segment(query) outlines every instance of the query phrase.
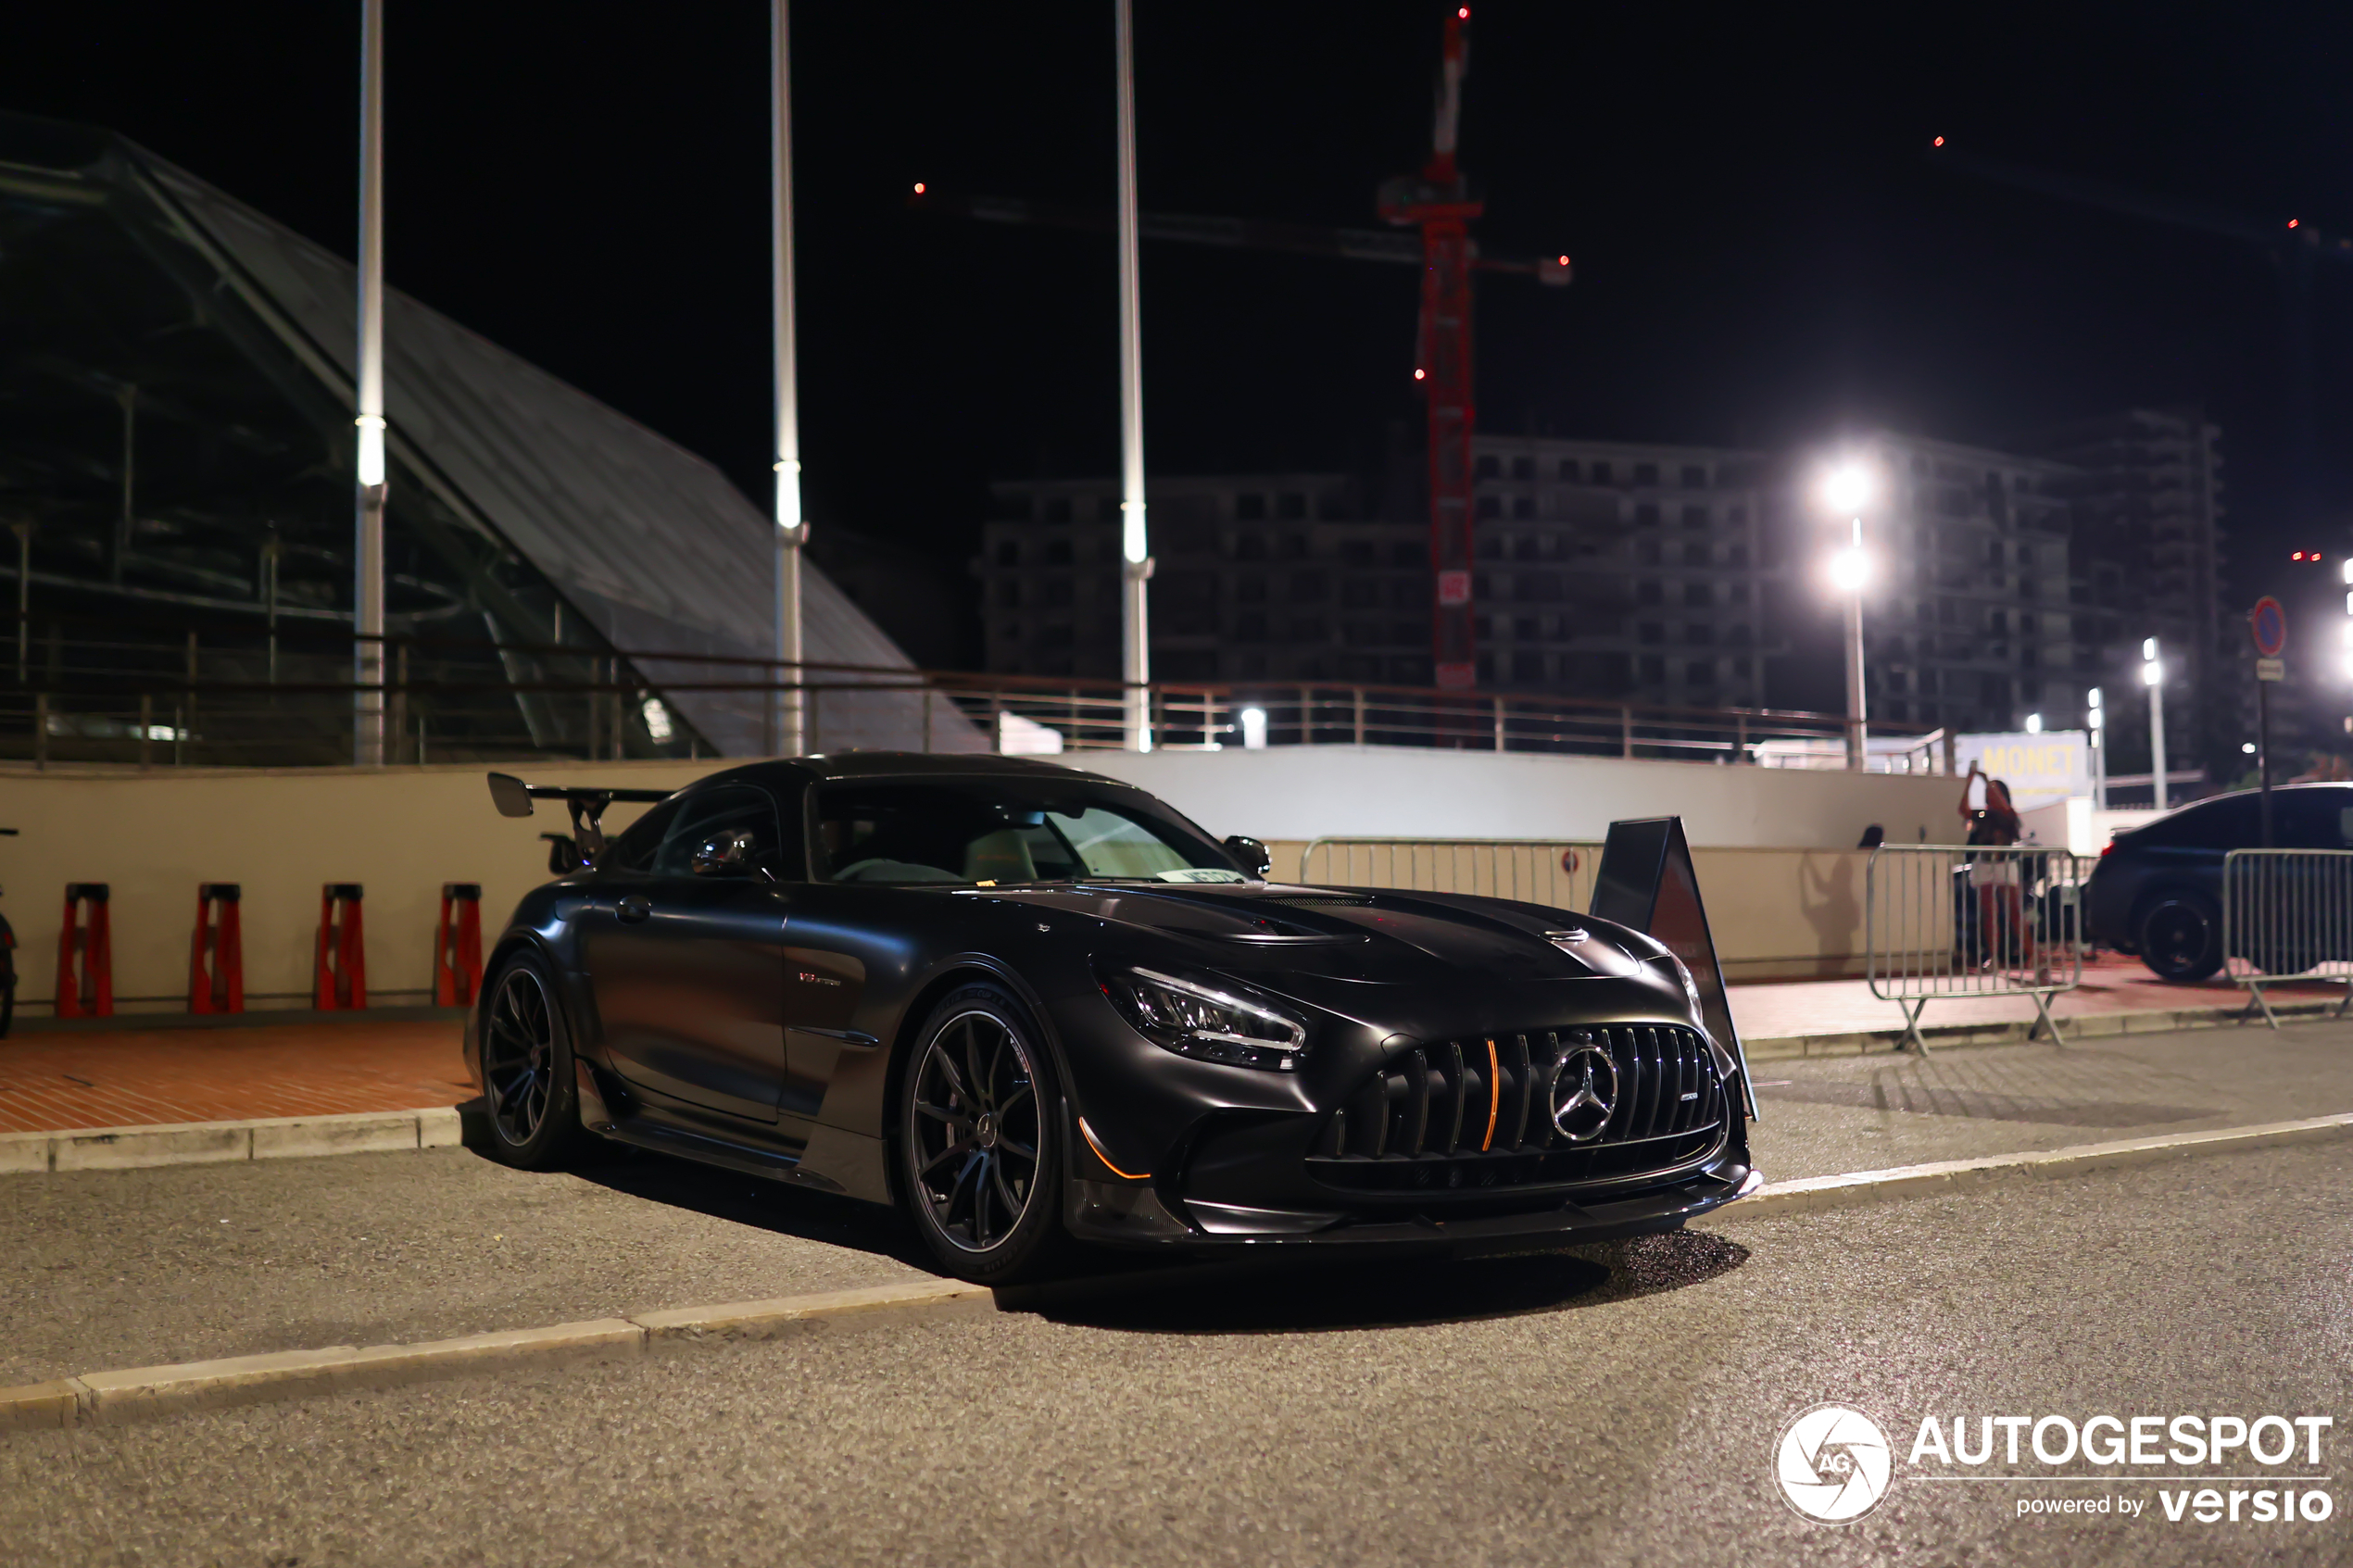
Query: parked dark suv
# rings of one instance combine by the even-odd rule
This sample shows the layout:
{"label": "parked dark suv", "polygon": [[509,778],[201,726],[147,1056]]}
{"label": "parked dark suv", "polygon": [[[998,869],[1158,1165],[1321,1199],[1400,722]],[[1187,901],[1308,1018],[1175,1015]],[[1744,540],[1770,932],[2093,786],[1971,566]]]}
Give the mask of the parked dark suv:
{"label": "parked dark suv", "polygon": [[[2196,982],[2222,968],[2221,877],[2225,856],[2231,849],[2261,847],[2259,792],[2240,791],[2204,799],[2116,836],[2098,861],[2085,892],[2087,927],[2095,944],[2139,956],[2156,974],[2170,981]],[[2273,847],[2334,849],[2353,847],[2353,784],[2315,784],[2273,790]]]}

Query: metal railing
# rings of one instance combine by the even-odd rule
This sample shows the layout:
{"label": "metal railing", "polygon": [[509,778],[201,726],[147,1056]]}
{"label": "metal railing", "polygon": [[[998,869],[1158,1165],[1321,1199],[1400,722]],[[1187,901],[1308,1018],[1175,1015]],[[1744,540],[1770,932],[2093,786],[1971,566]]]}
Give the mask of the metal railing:
{"label": "metal railing", "polygon": [[2080,985],[2085,947],[2081,894],[2090,865],[2066,851],[2035,847],[1881,846],[1867,864],[1865,929],[1867,978],[1873,997],[1897,1003],[1906,1017],[1905,1046],[1928,1051],[1919,1021],[1930,1000],[2021,994],[2033,999],[2037,1016],[2029,1039],[2047,1029],[2053,1043],[2063,1043],[2049,1005],[2051,997]]}
{"label": "metal railing", "polygon": [[1588,840],[1441,840],[1390,838],[1320,838],[1310,842],[1302,853],[1299,881],[1310,884],[1470,894],[1521,901],[1568,910],[1589,907],[1603,845]]}
{"label": "metal railing", "polygon": [[[797,665],[707,653],[625,651],[596,646],[402,634],[383,638],[388,761],[686,757],[759,748],[780,690],[804,693],[809,750],[885,745],[928,751],[997,750],[1048,754],[1116,748],[1127,745],[1127,688],[1117,681],[947,671],[810,661]],[[347,632],[311,624],[136,628],[60,620],[21,622],[0,667],[0,759],[146,766],[346,763],[351,757],[354,640]],[[1157,683],[1145,687],[1145,709],[1156,747],[1188,749],[1347,744],[1603,756],[1729,764],[1844,755],[1844,717],[1787,709],[1692,708],[1541,694],[1465,691],[1366,684]],[[722,746],[695,726],[715,718],[732,726],[732,743]]]}
{"label": "metal railing", "polygon": [[2280,1023],[2266,993],[2270,985],[2289,983],[2341,983],[2347,992],[2335,1011],[2340,1018],[2353,1003],[2353,850],[2238,849],[2226,854],[2223,869],[2222,950],[2231,978],[2250,992],[2249,1010],[2259,1008],[2273,1031]]}

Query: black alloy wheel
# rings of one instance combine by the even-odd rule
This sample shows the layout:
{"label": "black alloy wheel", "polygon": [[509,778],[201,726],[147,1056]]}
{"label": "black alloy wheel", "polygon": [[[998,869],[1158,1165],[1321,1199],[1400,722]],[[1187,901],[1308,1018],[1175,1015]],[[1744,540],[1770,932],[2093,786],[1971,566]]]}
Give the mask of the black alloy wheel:
{"label": "black alloy wheel", "polygon": [[1019,1006],[994,986],[973,986],[950,997],[936,1010],[918,1038],[902,1077],[901,1195],[927,1244],[949,1271],[981,1282],[1001,1282],[1038,1272],[1059,1243],[1057,1131],[1060,1105],[1049,1061]]}
{"label": "black alloy wheel", "polygon": [[2145,966],[2161,978],[2177,984],[2201,981],[2219,972],[2223,963],[2220,912],[2211,900],[2197,893],[2179,892],[2161,894],[2143,908],[2136,922],[2141,955]]}
{"label": "black alloy wheel", "polygon": [[501,972],[481,1017],[480,1046],[482,1078],[491,1134],[490,1151],[501,1161],[522,1169],[547,1170],[561,1164],[579,1140],[576,1084],[568,1034],[546,966],[532,953],[518,954]]}

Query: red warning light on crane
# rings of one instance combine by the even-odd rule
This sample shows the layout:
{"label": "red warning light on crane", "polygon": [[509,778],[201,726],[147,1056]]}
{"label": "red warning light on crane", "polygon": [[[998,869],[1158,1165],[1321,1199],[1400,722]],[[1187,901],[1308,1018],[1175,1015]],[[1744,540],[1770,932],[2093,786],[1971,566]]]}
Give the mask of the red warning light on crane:
{"label": "red warning light on crane", "polygon": [[2287,223],[2287,227],[2292,230],[2296,229],[2299,225],[2300,220],[2296,219],[2290,219]]}
{"label": "red warning light on crane", "polygon": [[913,185],[913,194],[920,195],[925,194],[926,189],[925,183],[922,182],[916,182]]}
{"label": "red warning light on crane", "polygon": [[1425,380],[1427,375],[1426,370],[1417,367],[1413,373],[1413,378],[1417,382]]}
{"label": "red warning light on crane", "polygon": [[1457,15],[1458,20],[1468,20],[1471,14],[1467,6],[1458,7]]}
{"label": "red warning light on crane", "polygon": [[1932,146],[1942,147],[1944,144],[1945,140],[1941,134],[1933,138]]}

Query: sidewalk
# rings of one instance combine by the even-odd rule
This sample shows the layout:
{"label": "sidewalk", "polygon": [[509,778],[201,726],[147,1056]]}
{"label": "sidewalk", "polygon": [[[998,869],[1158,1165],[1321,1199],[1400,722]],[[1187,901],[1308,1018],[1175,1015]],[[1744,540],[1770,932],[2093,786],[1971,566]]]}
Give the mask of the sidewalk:
{"label": "sidewalk", "polygon": [[473,1095],[460,1051],[461,1026],[445,1020],[348,1022],[256,1023],[241,1027],[127,1030],[84,1033],[46,1032],[0,1040],[0,1134],[413,1110],[457,1105]]}
{"label": "sidewalk", "polygon": [[[1892,1047],[1902,1035],[1902,1014],[1896,1003],[1873,997],[1867,980],[1855,979],[1739,985],[1728,987],[1734,1021],[1749,1056],[1755,1060]],[[2247,989],[2219,978],[2190,985],[2158,981],[2137,959],[2106,954],[2085,966],[2080,988],[2054,997],[2051,1008],[2065,1033],[2070,1021],[2096,1021],[2105,1025],[2084,1030],[2085,1037],[2187,1026],[2227,1019],[2249,1004]],[[2020,995],[1957,997],[1930,1001],[1920,1022],[1933,1047],[1938,1031],[1977,1032],[1988,1042],[2009,1031],[2018,1038],[2036,1016],[2032,998]],[[2271,986],[2275,1010],[2310,1010],[2318,1004],[2334,1005],[2347,994],[2343,984],[2311,983]]]}

